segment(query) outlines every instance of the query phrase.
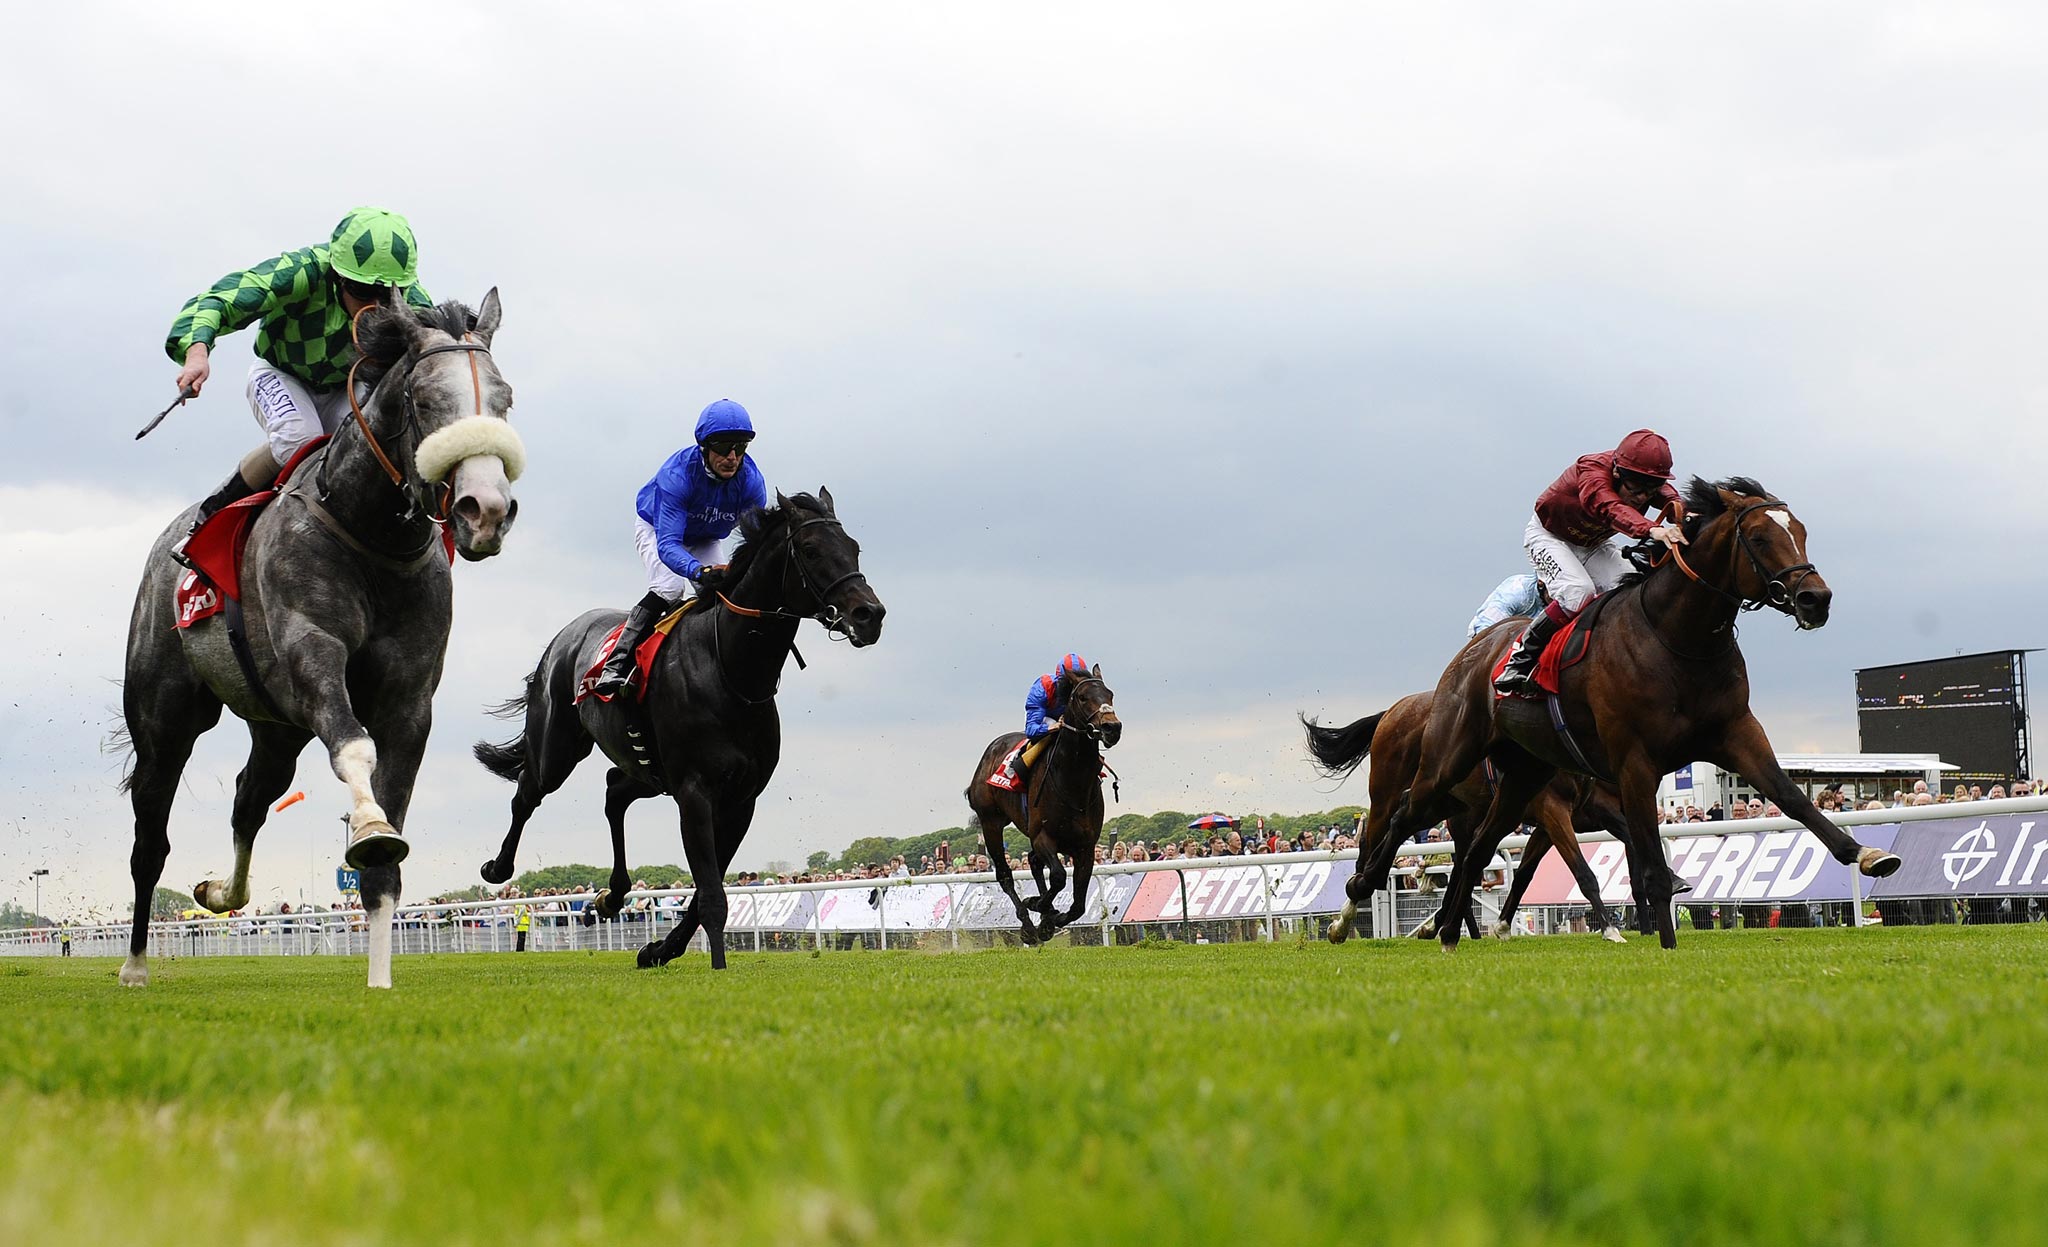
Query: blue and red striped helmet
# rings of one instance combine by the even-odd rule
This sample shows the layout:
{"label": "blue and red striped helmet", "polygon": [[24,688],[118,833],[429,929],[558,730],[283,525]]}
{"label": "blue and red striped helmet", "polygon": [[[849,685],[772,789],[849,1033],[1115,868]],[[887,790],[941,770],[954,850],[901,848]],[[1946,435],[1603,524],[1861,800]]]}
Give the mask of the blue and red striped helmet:
{"label": "blue and red striped helmet", "polygon": [[1065,673],[1078,676],[1087,674],[1089,670],[1089,663],[1076,653],[1069,652],[1061,661],[1059,665],[1059,670]]}

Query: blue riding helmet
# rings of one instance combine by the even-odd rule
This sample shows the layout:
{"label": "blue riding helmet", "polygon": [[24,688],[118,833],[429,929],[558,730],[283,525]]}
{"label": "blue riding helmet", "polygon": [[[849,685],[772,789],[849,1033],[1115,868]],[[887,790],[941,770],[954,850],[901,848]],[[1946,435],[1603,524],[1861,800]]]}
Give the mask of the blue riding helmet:
{"label": "blue riding helmet", "polygon": [[1089,663],[1076,653],[1068,653],[1061,661],[1060,670],[1068,674],[1081,677],[1089,672]]}
{"label": "blue riding helmet", "polygon": [[756,436],[748,412],[741,404],[729,399],[719,399],[706,406],[697,420],[694,437],[698,446],[718,437],[741,437],[750,441]]}

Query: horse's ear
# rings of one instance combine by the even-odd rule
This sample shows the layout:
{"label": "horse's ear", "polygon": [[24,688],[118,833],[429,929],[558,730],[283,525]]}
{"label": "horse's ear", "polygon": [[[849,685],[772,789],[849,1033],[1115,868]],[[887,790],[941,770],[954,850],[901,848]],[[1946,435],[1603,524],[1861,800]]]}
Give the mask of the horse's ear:
{"label": "horse's ear", "polygon": [[788,502],[787,497],[778,489],[775,494],[775,503],[777,509],[786,509]]}
{"label": "horse's ear", "polygon": [[1723,486],[1716,486],[1716,492],[1727,510],[1733,511],[1741,508],[1743,504],[1742,495]]}
{"label": "horse's ear", "polygon": [[1093,666],[1090,674],[1093,678],[1102,679],[1102,670],[1099,663]]}
{"label": "horse's ear", "polygon": [[832,497],[829,491],[825,486],[821,485],[817,496],[825,513],[829,515],[837,515]]}
{"label": "horse's ear", "polygon": [[484,298],[477,316],[474,332],[488,348],[494,336],[502,320],[502,310],[498,290],[494,285]]}

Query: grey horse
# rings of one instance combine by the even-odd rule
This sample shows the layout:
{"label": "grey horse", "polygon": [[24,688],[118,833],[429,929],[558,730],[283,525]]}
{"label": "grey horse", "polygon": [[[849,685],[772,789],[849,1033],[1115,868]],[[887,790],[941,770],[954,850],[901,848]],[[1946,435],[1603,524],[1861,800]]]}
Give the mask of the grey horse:
{"label": "grey horse", "polygon": [[301,464],[288,485],[250,525],[239,583],[248,652],[261,687],[252,689],[230,647],[222,615],[178,629],[172,593],[185,572],[168,554],[194,515],[190,508],[169,523],[152,547],[133,611],[127,645],[124,716],[134,764],[123,782],[136,814],[131,871],[137,895],[130,950],[119,977],[124,986],[146,985],[149,906],[169,851],[167,820],[180,777],[197,737],[215,725],[224,705],[249,723],[252,751],[238,778],[231,816],[235,861],[232,879],[203,881],[193,889],[197,903],[219,914],[247,905],[252,846],[272,803],[291,786],[298,756],[316,735],[326,745],[332,770],[351,793],[349,864],[358,868],[369,922],[369,986],[389,988],[392,918],[399,896],[405,813],[426,744],[450,628],[452,587],[445,523],[455,550],[471,561],[498,553],[518,508],[509,488],[524,467],[525,450],[506,418],[513,396],[488,352],[502,312],[495,288],[475,314],[458,302],[419,312],[390,297],[357,319],[361,410]]}

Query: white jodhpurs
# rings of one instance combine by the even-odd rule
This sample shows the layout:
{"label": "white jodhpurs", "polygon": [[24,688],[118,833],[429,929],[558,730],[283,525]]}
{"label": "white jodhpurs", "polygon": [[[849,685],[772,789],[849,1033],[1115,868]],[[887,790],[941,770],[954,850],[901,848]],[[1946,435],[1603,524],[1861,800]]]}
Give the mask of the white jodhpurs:
{"label": "white jodhpurs", "polygon": [[256,420],[264,428],[270,449],[280,468],[303,447],[320,435],[333,433],[348,412],[346,392],[341,389],[315,394],[299,379],[261,360],[250,368],[245,392]]}
{"label": "white jodhpurs", "polygon": [[1575,546],[1558,539],[1533,516],[1525,530],[1524,545],[1533,566],[1552,600],[1564,611],[1575,614],[1596,594],[1614,588],[1630,568],[1619,547],[1611,540],[1589,547]]}
{"label": "white jodhpurs", "polygon": [[[649,589],[672,601],[695,594],[695,583],[677,573],[662,561],[659,553],[657,536],[652,526],[635,514],[635,544],[646,567]],[[725,562],[722,541],[715,539],[684,547],[703,565],[717,565]]]}

